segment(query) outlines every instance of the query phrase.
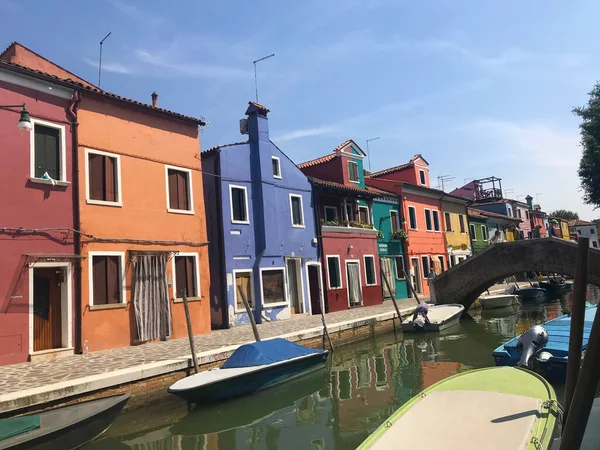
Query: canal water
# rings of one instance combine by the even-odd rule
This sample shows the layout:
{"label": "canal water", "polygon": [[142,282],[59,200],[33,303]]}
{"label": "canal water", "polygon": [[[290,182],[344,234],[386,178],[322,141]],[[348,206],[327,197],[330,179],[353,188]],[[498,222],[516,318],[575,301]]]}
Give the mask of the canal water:
{"label": "canal water", "polygon": [[[408,334],[392,333],[337,349],[325,369],[281,386],[214,406],[188,410],[186,404],[173,396],[167,396],[163,402],[121,415],[101,440],[87,446],[84,450],[217,450],[251,449],[255,450],[354,449],[390,415],[400,406],[423,389],[453,374],[474,368],[493,366],[492,351],[499,345],[532,326],[562,315],[570,310],[570,294],[565,297],[535,304],[524,304],[511,308],[471,311],[463,316],[460,325],[447,333]],[[399,449],[427,429],[407,430],[405,444],[399,442]],[[590,291],[592,303],[598,303],[599,291],[593,287]],[[557,393],[561,399],[563,386],[556,386]]]}

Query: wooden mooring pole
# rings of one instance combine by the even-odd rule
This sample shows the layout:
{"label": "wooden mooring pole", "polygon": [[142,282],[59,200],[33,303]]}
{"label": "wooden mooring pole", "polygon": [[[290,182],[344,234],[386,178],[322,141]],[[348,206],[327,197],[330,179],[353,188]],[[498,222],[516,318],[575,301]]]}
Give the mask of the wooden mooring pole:
{"label": "wooden mooring pole", "polygon": [[565,386],[564,409],[564,419],[566,424],[580,369],[584,324],[586,298],[588,278],[589,248],[589,238],[581,237],[578,242],[578,246],[575,267],[573,293],[571,301],[571,316],[567,373]]}
{"label": "wooden mooring pole", "polygon": [[417,294],[404,269],[403,267],[402,271],[405,279],[410,290],[414,296],[417,303],[420,303],[420,301]]}
{"label": "wooden mooring pole", "polygon": [[199,372],[198,363],[195,348],[194,338],[193,333],[191,319],[188,302],[187,293],[186,288],[183,291],[183,300],[185,315],[186,316],[187,328],[192,357],[194,372],[197,373]]}
{"label": "wooden mooring pole", "polygon": [[255,339],[257,342],[261,341],[256,324],[253,314],[245,294],[241,288],[238,284],[237,288],[240,295],[244,304],[247,314],[248,314],[251,325],[254,335]]}
{"label": "wooden mooring pole", "polygon": [[390,295],[396,311],[398,317],[401,322],[403,320],[402,319],[399,308],[397,304],[393,294],[392,293],[391,287],[387,278],[385,275],[383,270],[381,270],[380,273],[381,279],[384,280],[386,286]]}

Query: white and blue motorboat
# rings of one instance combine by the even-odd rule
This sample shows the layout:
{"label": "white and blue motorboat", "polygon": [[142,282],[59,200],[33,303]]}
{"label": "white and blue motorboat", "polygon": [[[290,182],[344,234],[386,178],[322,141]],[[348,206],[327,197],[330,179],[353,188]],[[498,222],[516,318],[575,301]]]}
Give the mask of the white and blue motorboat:
{"label": "white and blue motorboat", "polygon": [[308,348],[280,338],[276,338],[243,345],[236,349],[220,368],[201,372],[182,379],[170,386],[169,392],[182,398],[191,403],[202,404],[218,401],[247,394],[282,383],[322,368],[328,356],[328,351]]}
{"label": "white and blue motorboat", "polygon": [[[563,315],[540,325],[547,331],[548,341],[542,347],[536,348],[532,355],[530,367],[541,373],[547,380],[552,381],[564,382],[566,378],[570,333],[571,315]],[[523,353],[528,351],[518,341],[526,334],[517,336],[494,350],[493,355],[497,366],[516,366],[522,358]],[[584,355],[587,346],[588,340],[596,312],[597,305],[585,308],[583,344],[582,349]]]}

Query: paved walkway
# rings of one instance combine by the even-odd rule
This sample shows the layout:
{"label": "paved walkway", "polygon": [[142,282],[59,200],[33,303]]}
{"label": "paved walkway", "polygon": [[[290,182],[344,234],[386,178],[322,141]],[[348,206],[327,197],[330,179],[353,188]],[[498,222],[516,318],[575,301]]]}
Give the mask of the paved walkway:
{"label": "paved walkway", "polygon": [[[5,412],[74,395],[114,386],[187,368],[191,357],[188,338],[170,340],[92,353],[85,356],[75,355],[52,360],[18,364],[0,367],[0,411]],[[232,351],[240,345],[254,340],[251,327],[247,325],[224,330],[213,331],[209,334],[194,337],[200,364],[222,360]],[[264,323],[257,326],[262,339],[279,336],[294,340],[306,339],[322,335],[321,316],[300,316],[287,320]],[[374,318],[382,320],[391,319],[395,312],[393,304],[387,300],[385,304],[326,314],[326,320],[330,332],[351,328],[363,321]],[[397,301],[402,314],[410,314],[416,305],[414,298]]]}

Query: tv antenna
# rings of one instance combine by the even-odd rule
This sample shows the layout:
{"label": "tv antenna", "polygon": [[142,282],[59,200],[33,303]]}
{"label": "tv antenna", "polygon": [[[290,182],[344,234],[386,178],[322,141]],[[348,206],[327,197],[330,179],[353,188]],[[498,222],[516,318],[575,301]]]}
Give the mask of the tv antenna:
{"label": "tv antenna", "polygon": [[441,186],[441,190],[445,192],[445,183],[454,179],[456,177],[454,177],[447,175],[441,175],[437,177],[438,179],[438,186]]}
{"label": "tv antenna", "polygon": [[506,197],[507,196],[509,195],[507,194],[512,194],[514,193],[514,189],[505,189],[504,193]]}
{"label": "tv antenna", "polygon": [[112,32],[109,32],[100,42],[100,48],[99,61],[98,86],[100,89],[101,85],[101,77],[102,59],[102,54],[103,44],[106,39],[110,36]]}
{"label": "tv antenna", "polygon": [[371,162],[370,157],[369,142],[372,141],[380,139],[380,137],[374,137],[376,138],[367,139],[366,141],[367,147],[367,151],[369,167],[369,171],[371,171]]}
{"label": "tv antenna", "polygon": [[536,204],[539,205],[539,196],[544,194],[542,193],[538,193],[534,194],[536,195]]}
{"label": "tv antenna", "polygon": [[258,104],[258,95],[257,76],[257,63],[265,60],[275,56],[275,54],[274,53],[267,56],[258,59],[252,62],[254,66],[255,84],[256,101]]}

